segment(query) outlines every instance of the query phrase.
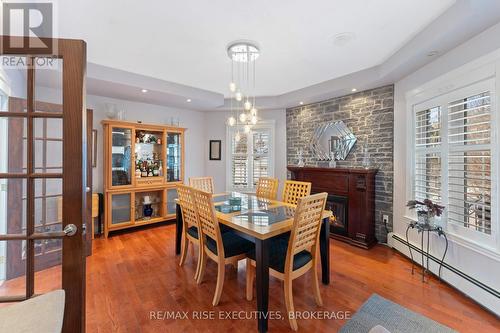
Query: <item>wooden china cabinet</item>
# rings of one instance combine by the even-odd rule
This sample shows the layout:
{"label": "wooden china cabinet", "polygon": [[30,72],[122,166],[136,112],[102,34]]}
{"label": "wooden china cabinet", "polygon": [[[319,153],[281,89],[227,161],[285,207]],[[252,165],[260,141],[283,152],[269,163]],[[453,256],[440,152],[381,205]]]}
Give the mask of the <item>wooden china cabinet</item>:
{"label": "wooden china cabinet", "polygon": [[112,231],[159,222],[175,218],[175,199],[177,198],[176,185],[184,181],[184,133],[186,129],[172,126],[146,124],[113,120],[105,120],[101,122],[104,130],[104,169],[105,211],[105,238]]}

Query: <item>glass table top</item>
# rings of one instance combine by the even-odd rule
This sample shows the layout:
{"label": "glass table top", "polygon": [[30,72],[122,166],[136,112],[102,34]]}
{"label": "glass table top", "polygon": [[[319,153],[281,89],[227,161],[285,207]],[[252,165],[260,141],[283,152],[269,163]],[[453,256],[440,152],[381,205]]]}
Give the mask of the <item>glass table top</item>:
{"label": "glass table top", "polygon": [[[212,197],[219,221],[241,232],[260,239],[266,239],[283,233],[290,230],[292,226],[296,207],[282,202],[258,197],[254,194],[247,194],[236,192],[229,192],[231,193],[217,194]],[[331,212],[324,211],[322,219],[331,217]]]}
{"label": "glass table top", "polygon": [[231,217],[231,221],[238,224],[242,223],[246,223],[253,224],[259,226],[267,226],[288,220],[294,217],[295,208],[291,207],[283,206],[276,207],[264,209],[259,209],[248,211],[243,211],[239,214]]}
{"label": "glass table top", "polygon": [[271,201],[256,196],[251,194],[245,194],[236,192],[232,192],[227,194],[219,196],[216,196],[213,198],[216,210],[224,214],[228,214],[236,212],[248,211],[250,210],[267,209],[271,205]]}

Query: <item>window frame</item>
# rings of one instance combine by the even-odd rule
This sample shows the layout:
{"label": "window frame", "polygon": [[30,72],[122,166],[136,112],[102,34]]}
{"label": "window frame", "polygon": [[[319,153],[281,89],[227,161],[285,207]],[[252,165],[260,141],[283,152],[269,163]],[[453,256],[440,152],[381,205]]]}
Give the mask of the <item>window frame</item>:
{"label": "window frame", "polygon": [[[6,210],[7,202],[7,179],[0,179],[0,234],[7,234],[7,208]],[[5,79],[5,75],[0,68],[0,111],[5,111],[8,104],[8,97],[10,94],[10,89],[6,80]],[[7,152],[8,141],[7,122],[5,119],[0,119],[0,152]],[[4,281],[6,276],[6,271],[7,263],[5,259],[4,262],[0,262],[0,282]],[[0,242],[0,253],[0,258],[7,258],[6,254],[7,242]],[[2,158],[0,160],[0,171],[7,170],[8,158]]]}
{"label": "window frame", "polygon": [[[439,149],[441,156],[441,201],[446,208],[442,218],[437,220],[448,234],[450,239],[471,245],[475,248],[492,252],[496,254],[500,253],[499,231],[500,227],[499,218],[499,207],[498,172],[500,156],[498,131],[500,127],[498,112],[498,90],[495,72],[495,66],[486,66],[468,74],[442,81],[439,86],[434,86],[433,89],[424,90],[409,98],[408,105],[412,115],[408,119],[409,138],[408,142],[407,157],[410,167],[407,172],[407,200],[412,200],[414,196],[415,178],[415,160],[417,151],[416,142],[416,117],[417,112],[435,107],[441,107],[441,142]],[[490,150],[491,160],[491,235],[452,223],[448,223],[448,210],[449,206],[448,185],[449,180],[448,175],[448,155],[450,151],[481,150],[485,148]],[[472,145],[462,150],[457,147],[450,147],[448,140],[448,107],[451,102],[489,90],[491,104],[490,108],[491,120],[491,139],[489,144]],[[408,220],[416,221],[416,212],[406,209],[405,216]]]}
{"label": "window frame", "polygon": [[236,126],[232,126],[226,125],[226,154],[227,158],[226,165],[226,191],[255,192],[256,188],[253,184],[253,176],[254,172],[253,167],[253,140],[251,140],[251,135],[257,130],[269,130],[269,137],[269,172],[268,177],[274,177],[275,171],[275,120],[269,120],[267,121],[261,121],[257,124],[252,126],[251,131],[247,134],[241,134],[244,135],[249,135],[249,141],[246,157],[248,165],[247,186],[245,187],[236,187],[233,185],[232,172],[232,162],[233,158],[232,145],[232,139],[237,130]]}

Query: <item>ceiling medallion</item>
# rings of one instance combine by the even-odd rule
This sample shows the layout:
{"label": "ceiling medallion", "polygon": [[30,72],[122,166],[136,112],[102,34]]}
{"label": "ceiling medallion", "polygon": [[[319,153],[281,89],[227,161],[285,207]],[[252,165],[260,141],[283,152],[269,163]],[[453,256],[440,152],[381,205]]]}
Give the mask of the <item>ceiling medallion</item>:
{"label": "ceiling medallion", "polygon": [[246,134],[250,132],[253,125],[256,125],[258,121],[255,92],[256,65],[256,61],[260,54],[260,49],[255,42],[240,40],[229,44],[227,48],[227,54],[231,61],[231,80],[229,84],[230,96],[230,116],[227,120],[227,124],[232,127],[236,127],[235,141],[240,141],[242,133]]}

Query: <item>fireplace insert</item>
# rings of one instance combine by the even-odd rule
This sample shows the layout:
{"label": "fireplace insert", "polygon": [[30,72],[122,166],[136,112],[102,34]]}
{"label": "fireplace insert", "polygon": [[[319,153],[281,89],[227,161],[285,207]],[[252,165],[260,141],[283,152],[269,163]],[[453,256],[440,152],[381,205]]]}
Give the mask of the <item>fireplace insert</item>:
{"label": "fireplace insert", "polygon": [[348,198],[343,196],[333,195],[329,194],[327,200],[326,209],[333,211],[333,215],[330,219],[330,232],[339,235],[348,236]]}

